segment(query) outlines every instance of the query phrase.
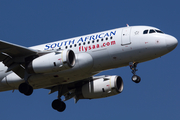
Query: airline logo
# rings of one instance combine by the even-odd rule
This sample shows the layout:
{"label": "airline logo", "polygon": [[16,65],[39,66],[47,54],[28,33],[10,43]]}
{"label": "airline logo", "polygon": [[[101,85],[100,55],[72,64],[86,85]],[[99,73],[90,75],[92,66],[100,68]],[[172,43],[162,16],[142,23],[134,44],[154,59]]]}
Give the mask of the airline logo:
{"label": "airline logo", "polygon": [[[115,36],[116,34],[116,30],[112,31],[111,31],[99,33],[87,36],[82,36],[82,37],[71,40],[64,41],[60,41],[56,43],[52,43],[46,44],[44,50],[55,49],[55,48],[59,48],[63,46],[73,45],[75,44],[82,43],[88,41],[100,39],[108,37]],[[85,51],[101,47],[98,43],[97,45],[87,46],[88,47],[84,48],[81,46],[78,48],[82,47],[82,48],[78,50],[80,51],[84,51],[84,49],[86,50]],[[115,44],[115,40],[114,43],[112,40],[111,42],[103,43],[102,47],[103,45],[103,47],[106,46],[113,45]]]}

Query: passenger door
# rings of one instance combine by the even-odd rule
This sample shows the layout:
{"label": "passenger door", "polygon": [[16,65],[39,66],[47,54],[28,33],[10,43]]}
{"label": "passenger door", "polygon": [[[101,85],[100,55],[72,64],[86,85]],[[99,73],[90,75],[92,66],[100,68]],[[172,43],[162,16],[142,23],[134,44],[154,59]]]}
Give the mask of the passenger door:
{"label": "passenger door", "polygon": [[131,27],[126,27],[128,28],[124,28],[122,31],[121,37],[122,35],[121,42],[122,47],[123,45],[127,45],[131,44],[131,40],[130,35],[131,31]]}

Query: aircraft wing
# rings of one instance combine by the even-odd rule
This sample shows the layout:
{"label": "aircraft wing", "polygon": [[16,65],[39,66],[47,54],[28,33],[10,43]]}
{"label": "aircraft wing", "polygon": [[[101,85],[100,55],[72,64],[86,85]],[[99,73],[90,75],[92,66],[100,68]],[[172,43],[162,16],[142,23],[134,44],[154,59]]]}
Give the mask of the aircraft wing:
{"label": "aircraft wing", "polygon": [[[10,43],[0,40],[0,51],[1,53],[5,53],[12,57],[12,58],[17,57],[21,57],[35,54],[38,52],[36,51],[31,49],[18,45]],[[0,59],[2,62],[1,58]]]}
{"label": "aircraft wing", "polygon": [[32,55],[36,55],[38,51],[34,50],[18,45],[14,44],[0,40],[0,61],[4,63],[4,65],[8,67],[8,68],[7,72],[11,71],[11,70],[16,73],[16,74],[22,78],[24,78],[25,70],[23,65],[19,63],[22,63],[25,58]]}

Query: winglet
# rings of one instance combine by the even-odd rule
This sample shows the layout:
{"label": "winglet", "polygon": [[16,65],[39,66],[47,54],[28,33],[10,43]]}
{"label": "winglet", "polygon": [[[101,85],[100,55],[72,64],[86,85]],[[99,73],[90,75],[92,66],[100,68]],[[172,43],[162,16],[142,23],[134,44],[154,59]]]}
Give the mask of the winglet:
{"label": "winglet", "polygon": [[127,25],[126,23],[127,27],[129,27],[128,23]]}

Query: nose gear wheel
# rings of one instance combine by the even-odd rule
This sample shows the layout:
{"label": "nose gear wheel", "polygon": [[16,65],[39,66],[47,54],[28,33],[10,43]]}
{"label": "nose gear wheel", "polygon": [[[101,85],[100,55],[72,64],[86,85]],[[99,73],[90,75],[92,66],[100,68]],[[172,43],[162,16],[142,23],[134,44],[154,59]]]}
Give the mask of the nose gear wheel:
{"label": "nose gear wheel", "polygon": [[141,79],[139,76],[135,75],[133,75],[131,79],[132,79],[133,82],[138,83],[142,80]]}
{"label": "nose gear wheel", "polygon": [[137,74],[136,76],[136,71],[137,71],[139,70],[135,68],[137,68],[137,64],[139,63],[135,62],[131,62],[129,63],[130,69],[133,71],[131,71],[133,74],[132,78],[131,78],[133,82],[138,83],[142,80],[141,79]]}

